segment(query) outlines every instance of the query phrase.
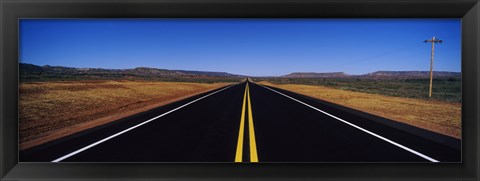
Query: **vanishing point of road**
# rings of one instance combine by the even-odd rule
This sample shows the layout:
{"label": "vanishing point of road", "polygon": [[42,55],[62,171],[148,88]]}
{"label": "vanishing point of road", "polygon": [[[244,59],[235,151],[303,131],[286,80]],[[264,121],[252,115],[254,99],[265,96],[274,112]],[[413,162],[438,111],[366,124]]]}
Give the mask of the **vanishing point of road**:
{"label": "vanishing point of road", "polygon": [[248,80],[241,83],[224,87],[157,108],[50,142],[20,152],[20,162],[461,162],[461,141],[456,139],[411,126],[389,120],[381,120],[365,113],[358,114],[348,108],[280,89],[257,84]]}

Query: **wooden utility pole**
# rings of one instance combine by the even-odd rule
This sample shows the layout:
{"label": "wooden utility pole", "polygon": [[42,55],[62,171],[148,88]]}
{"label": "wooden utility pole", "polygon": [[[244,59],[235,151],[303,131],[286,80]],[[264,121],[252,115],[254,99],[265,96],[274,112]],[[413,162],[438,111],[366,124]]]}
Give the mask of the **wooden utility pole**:
{"label": "wooden utility pole", "polygon": [[432,87],[433,71],[433,66],[434,56],[434,52],[435,44],[438,43],[442,43],[443,41],[444,40],[440,40],[435,37],[432,37],[432,39],[424,40],[425,43],[430,43],[431,41],[431,54],[430,71],[430,80],[429,93],[429,97],[433,96],[432,95]]}

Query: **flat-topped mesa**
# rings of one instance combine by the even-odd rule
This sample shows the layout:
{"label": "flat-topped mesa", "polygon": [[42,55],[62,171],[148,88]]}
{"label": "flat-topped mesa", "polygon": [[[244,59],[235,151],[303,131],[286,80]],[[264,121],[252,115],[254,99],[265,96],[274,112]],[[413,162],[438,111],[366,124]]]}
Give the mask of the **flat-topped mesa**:
{"label": "flat-topped mesa", "polygon": [[347,77],[350,75],[348,75],[343,72],[333,72],[325,73],[307,72],[295,72],[290,74],[282,76],[282,77],[291,78],[338,78]]}
{"label": "flat-topped mesa", "polygon": [[73,76],[84,75],[107,76],[129,76],[152,77],[228,77],[245,77],[241,75],[232,74],[225,72],[200,71],[178,70],[174,70],[162,69],[146,67],[138,67],[131,69],[115,69],[93,68],[78,68],[58,66],[51,66],[47,65],[43,66],[33,65],[33,64],[19,63],[20,70],[21,76],[36,75],[56,75],[67,76],[71,75]]}
{"label": "flat-topped mesa", "polygon": [[[404,78],[424,78],[429,77],[429,71],[378,71],[370,73],[364,75],[364,76],[373,77],[385,77]],[[434,77],[460,77],[462,73],[458,72],[438,71],[434,71],[433,73]]]}
{"label": "flat-topped mesa", "polygon": [[[410,79],[408,78],[415,79],[421,79],[429,77],[429,71],[377,71],[369,73],[360,75],[353,75],[347,74],[343,72],[329,72],[325,73],[311,72],[296,72],[286,75],[280,77],[287,78],[352,78],[375,79]],[[434,78],[457,78],[455,79],[461,78],[461,72],[437,71],[433,71]]]}

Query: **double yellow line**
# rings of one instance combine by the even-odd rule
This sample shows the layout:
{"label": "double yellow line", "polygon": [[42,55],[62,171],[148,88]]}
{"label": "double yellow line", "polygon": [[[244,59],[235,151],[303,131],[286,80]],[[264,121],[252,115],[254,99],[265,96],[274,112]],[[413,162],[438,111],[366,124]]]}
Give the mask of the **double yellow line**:
{"label": "double yellow line", "polygon": [[245,110],[247,106],[248,108],[248,124],[249,138],[250,158],[250,162],[258,162],[258,158],[256,145],[253,120],[251,105],[250,97],[249,88],[248,82],[247,82],[244,94],[243,104],[242,109],[242,113],[240,123],[239,135],[237,145],[235,160],[235,162],[242,162],[243,152],[244,130],[245,132],[244,126],[245,128]]}

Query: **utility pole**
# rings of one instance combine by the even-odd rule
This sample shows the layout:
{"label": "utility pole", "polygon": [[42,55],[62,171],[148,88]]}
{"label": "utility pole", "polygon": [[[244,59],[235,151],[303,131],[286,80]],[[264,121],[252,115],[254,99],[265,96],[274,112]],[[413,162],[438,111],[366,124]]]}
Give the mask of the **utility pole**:
{"label": "utility pole", "polygon": [[424,40],[425,43],[431,43],[431,54],[430,71],[430,80],[429,93],[429,97],[433,96],[432,95],[432,86],[433,70],[434,53],[435,44],[438,43],[442,43],[443,41],[444,40],[440,40],[435,37],[433,37],[430,39]]}

